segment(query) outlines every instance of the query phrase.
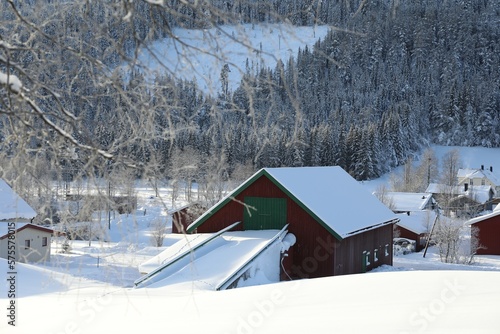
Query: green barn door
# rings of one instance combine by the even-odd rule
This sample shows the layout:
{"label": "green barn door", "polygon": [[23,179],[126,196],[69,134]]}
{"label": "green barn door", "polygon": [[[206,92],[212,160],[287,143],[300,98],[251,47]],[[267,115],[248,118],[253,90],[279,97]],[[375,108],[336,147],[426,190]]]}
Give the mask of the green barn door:
{"label": "green barn door", "polygon": [[273,198],[251,197],[245,197],[244,200],[245,205],[243,209],[244,211],[244,228],[247,230],[282,229],[286,224],[286,213],[287,211],[285,198]]}

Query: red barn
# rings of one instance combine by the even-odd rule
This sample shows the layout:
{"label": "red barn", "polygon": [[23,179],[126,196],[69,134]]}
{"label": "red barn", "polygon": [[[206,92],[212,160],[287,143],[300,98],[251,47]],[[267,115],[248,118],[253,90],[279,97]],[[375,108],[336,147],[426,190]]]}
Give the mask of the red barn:
{"label": "red barn", "polygon": [[480,246],[483,246],[479,249],[477,249],[476,254],[481,255],[500,255],[500,206],[497,206],[495,210],[492,213],[474,218],[468,221],[467,224],[478,229],[478,233],[477,235]]}
{"label": "red barn", "polygon": [[415,251],[419,252],[424,249],[430,231],[436,219],[436,211],[423,210],[421,211],[416,211],[398,214],[399,222],[394,225],[394,236],[414,240],[415,242]]}
{"label": "red barn", "polygon": [[210,233],[218,231],[237,221],[242,221],[237,230],[281,229],[288,223],[288,231],[296,236],[296,242],[282,258],[283,277],[288,276],[295,278],[320,277],[364,272],[384,264],[392,265],[392,252],[393,226],[398,220],[391,211],[340,167],[304,167],[300,168],[266,168],[260,170],[201,216],[187,228],[187,232]]}
{"label": "red barn", "polygon": [[193,203],[188,205],[187,205],[176,210],[171,212],[172,216],[172,233],[185,233],[187,227],[192,223],[208,209],[204,206],[198,203]]}

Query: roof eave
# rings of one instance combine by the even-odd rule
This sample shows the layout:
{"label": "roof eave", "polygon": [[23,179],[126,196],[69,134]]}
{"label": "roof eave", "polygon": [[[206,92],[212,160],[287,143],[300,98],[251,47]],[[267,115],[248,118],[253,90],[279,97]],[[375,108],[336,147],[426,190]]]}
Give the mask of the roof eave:
{"label": "roof eave", "polygon": [[351,237],[351,236],[366,232],[372,230],[376,229],[383,226],[391,224],[396,224],[401,220],[398,218],[393,218],[393,219],[374,225],[364,228],[351,232],[348,233],[344,235],[344,238]]}

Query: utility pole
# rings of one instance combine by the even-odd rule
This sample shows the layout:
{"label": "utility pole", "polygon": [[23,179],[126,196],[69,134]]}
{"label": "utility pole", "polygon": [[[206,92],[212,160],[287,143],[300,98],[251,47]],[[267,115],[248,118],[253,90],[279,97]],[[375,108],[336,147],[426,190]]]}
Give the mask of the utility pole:
{"label": "utility pole", "polygon": [[425,258],[427,251],[431,238],[433,232],[436,225],[439,221],[440,212],[439,208],[439,205],[436,201],[436,217],[432,226],[430,233],[429,233],[427,238],[425,247],[423,255],[424,259]]}
{"label": "utility pole", "polygon": [[111,218],[111,213],[110,209],[111,209],[110,205],[111,197],[111,184],[109,180],[108,182],[108,214],[108,227],[109,231],[111,226],[110,224]]}

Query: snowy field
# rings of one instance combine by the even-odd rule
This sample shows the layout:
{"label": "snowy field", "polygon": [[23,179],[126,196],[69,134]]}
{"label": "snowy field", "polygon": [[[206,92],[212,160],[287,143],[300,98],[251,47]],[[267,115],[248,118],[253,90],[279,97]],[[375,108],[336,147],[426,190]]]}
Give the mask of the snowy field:
{"label": "snowy field", "polygon": [[224,26],[217,29],[174,29],[174,34],[178,37],[176,40],[169,38],[154,42],[148,49],[144,49],[139,58],[139,62],[150,70],[175,74],[176,78],[195,81],[199,89],[208,94],[215,95],[221,91],[220,73],[225,64],[229,64],[228,83],[228,88],[233,91],[237,88],[243,75],[248,69],[253,73],[262,67],[274,68],[280,58],[285,64],[291,56],[296,57],[299,48],[303,49],[307,45],[310,49],[317,40],[326,36],[329,26],[301,27],[296,27],[279,24],[258,25],[244,24],[239,26]]}
{"label": "snowy field", "polygon": [[[101,220],[106,241],[72,241],[69,254],[60,253],[62,240],[56,238],[52,244],[51,262],[43,265],[16,264],[16,327],[8,326],[9,305],[8,290],[11,289],[6,260],[0,259],[0,271],[5,274],[0,292],[0,306],[4,313],[0,322],[0,333],[140,333],[160,330],[176,333],[360,333],[365,332],[390,333],[498,333],[500,326],[500,256],[477,256],[474,265],[442,264],[436,251],[432,246],[424,259],[421,253],[395,256],[393,268],[386,266],[364,274],[276,283],[217,292],[199,288],[194,282],[164,286],[159,285],[138,289],[133,288],[133,282],[141,276],[138,269],[139,265],[171,246],[183,236],[167,234],[163,247],[151,247],[152,224],[157,218],[167,219],[163,201],[154,196],[154,188],[138,187],[139,209],[133,214],[112,216],[110,230],[106,219]],[[500,166],[500,149],[478,149],[460,148],[465,167]],[[369,192],[375,183],[383,183],[387,176],[365,184]],[[436,147],[437,156],[441,156],[448,148]],[[168,189],[162,189],[163,199],[168,200]],[[224,255],[217,261],[224,262]]]}

